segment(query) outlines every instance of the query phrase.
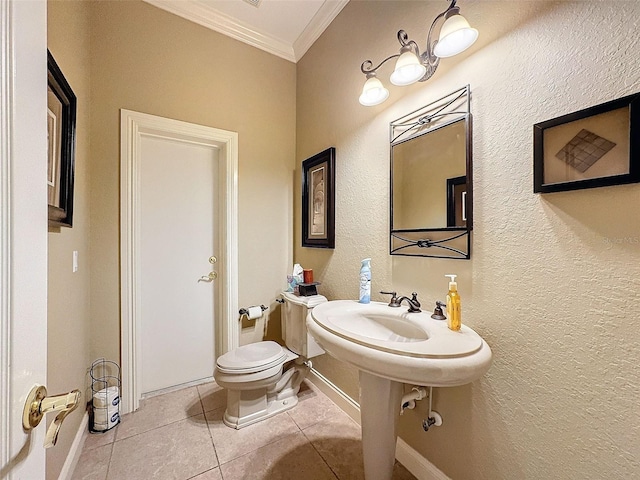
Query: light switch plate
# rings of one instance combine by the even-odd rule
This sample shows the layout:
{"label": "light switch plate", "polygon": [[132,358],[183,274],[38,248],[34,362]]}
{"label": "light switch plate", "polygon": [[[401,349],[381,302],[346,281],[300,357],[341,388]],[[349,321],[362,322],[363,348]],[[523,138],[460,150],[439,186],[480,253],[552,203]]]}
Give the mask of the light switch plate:
{"label": "light switch plate", "polygon": [[72,272],[75,273],[78,271],[78,251],[73,251],[72,268]]}

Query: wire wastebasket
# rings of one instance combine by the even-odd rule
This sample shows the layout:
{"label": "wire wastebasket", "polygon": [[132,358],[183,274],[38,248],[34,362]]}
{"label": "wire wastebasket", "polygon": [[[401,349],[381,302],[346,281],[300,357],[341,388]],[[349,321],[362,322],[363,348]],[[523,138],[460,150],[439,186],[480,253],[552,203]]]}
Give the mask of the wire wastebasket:
{"label": "wire wastebasket", "polygon": [[92,432],[105,432],[116,426],[120,421],[120,389],[121,385],[120,368],[117,363],[100,358],[93,362],[90,369],[92,396],[90,415],[89,430]]}

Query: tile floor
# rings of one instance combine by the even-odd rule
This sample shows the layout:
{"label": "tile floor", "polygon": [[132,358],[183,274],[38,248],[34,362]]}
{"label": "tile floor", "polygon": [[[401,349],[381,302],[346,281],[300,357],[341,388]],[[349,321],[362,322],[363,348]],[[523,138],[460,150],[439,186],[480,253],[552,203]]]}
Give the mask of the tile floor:
{"label": "tile floor", "polygon": [[[299,404],[292,409],[253,425],[237,430],[225,426],[222,421],[226,400],[225,391],[214,383],[191,387],[145,400],[138,411],[123,416],[121,425],[103,434],[91,434],[87,437],[79,462],[73,475],[73,480],[129,480],[164,479],[181,480],[290,479],[319,480],[328,479],[353,480],[364,479],[362,460],[360,427],[310,382],[305,381],[299,394]],[[393,480],[407,480],[416,478],[396,461]]]}

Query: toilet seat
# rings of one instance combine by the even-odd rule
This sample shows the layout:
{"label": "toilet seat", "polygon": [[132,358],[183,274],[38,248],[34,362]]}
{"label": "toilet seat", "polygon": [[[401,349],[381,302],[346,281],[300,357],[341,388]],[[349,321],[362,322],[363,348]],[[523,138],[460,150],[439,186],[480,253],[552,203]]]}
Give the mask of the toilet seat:
{"label": "toilet seat", "polygon": [[217,359],[216,364],[217,370],[222,373],[237,375],[251,374],[256,373],[276,367],[280,367],[284,364],[288,357],[285,351],[278,343],[271,341],[263,341],[242,346],[235,349],[222,355]]}

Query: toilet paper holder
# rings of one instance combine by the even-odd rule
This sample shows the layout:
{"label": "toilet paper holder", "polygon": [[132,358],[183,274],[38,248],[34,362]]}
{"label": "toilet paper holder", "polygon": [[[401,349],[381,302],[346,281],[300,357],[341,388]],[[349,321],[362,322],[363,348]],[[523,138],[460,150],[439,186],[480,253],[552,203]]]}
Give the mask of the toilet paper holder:
{"label": "toilet paper holder", "polygon": [[[240,319],[241,319],[245,316],[249,319],[253,319],[250,315],[250,309],[254,309],[258,307],[259,306],[254,305],[247,308],[241,308],[239,311]],[[259,307],[262,313],[263,312],[270,308],[263,305],[260,305]]]}

